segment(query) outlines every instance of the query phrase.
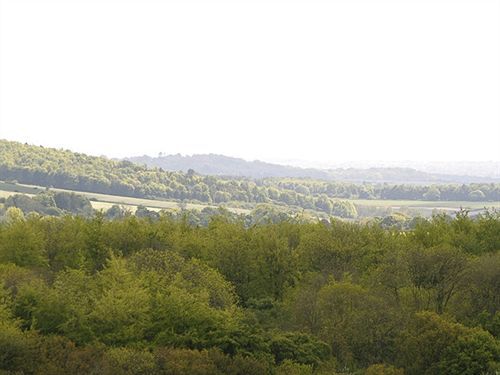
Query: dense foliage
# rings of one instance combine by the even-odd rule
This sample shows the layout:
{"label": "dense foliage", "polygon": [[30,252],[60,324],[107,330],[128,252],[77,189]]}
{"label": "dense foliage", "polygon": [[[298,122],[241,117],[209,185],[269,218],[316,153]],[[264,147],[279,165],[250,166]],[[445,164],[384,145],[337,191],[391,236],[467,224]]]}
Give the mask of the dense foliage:
{"label": "dense foliage", "polygon": [[86,216],[91,216],[94,212],[90,201],[86,197],[74,193],[64,192],[56,192],[47,190],[31,197],[24,194],[14,194],[3,200],[4,206],[4,210],[13,207],[21,209],[25,215],[34,212],[44,215],[60,216],[68,213]]}
{"label": "dense foliage", "polygon": [[377,199],[428,200],[500,201],[500,184],[436,185],[427,186],[421,185],[356,184],[305,179],[293,179],[273,178],[256,180],[200,176],[191,170],[187,173],[163,171],[161,168],[151,169],[125,161],[116,161],[67,151],[27,145],[14,142],[0,141],[0,179],[44,186],[51,186],[73,190],[137,197],[196,201],[216,204],[225,203],[252,204],[271,203],[319,211],[336,216],[347,218],[357,217],[357,210],[351,202],[341,200],[350,198]]}
{"label": "dense foliage", "polygon": [[238,374],[493,374],[500,370],[500,214],[493,212],[471,218],[463,211],[453,219],[444,215],[415,221],[413,230],[403,231],[372,224],[363,225],[338,221],[307,223],[288,220],[248,227],[236,218],[223,215],[214,216],[206,227],[193,225],[186,219],[165,215],[138,217],[126,213],[108,221],[101,213],[89,218],[82,216],[41,216],[33,212],[26,216],[16,207],[10,207],[0,225],[0,372],[34,374]]}

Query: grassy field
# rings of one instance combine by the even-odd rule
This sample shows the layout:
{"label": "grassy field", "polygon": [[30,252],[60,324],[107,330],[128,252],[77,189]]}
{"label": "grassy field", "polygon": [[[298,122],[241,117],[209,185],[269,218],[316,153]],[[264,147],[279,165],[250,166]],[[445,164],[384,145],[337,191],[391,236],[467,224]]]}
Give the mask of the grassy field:
{"label": "grassy field", "polygon": [[[0,181],[0,191],[4,193],[15,193],[32,194],[36,194],[46,189],[43,187],[28,185],[15,184],[6,182]],[[8,194],[11,195],[13,194]]]}
{"label": "grassy field", "polygon": [[[486,209],[492,209],[490,208],[500,209],[500,202],[494,202],[448,201],[426,201],[404,200],[371,200],[353,199],[348,201],[350,201],[358,207],[358,211],[363,212],[362,208],[389,210],[393,212],[401,212],[410,216],[418,216],[429,217],[438,212],[443,212],[452,215],[460,209],[464,209],[468,210],[472,213],[478,213]],[[363,214],[363,216],[380,216],[380,212],[375,214],[372,212],[367,214]]]}
{"label": "grassy field", "polygon": [[[114,205],[117,203],[106,202],[96,201],[91,201],[91,204],[94,209],[106,211]],[[125,204],[118,204],[122,207],[127,210],[128,210],[133,213],[135,212],[138,206],[137,205]],[[149,210],[152,210],[158,212],[162,210],[159,208],[154,207],[146,206]]]}
{"label": "grassy field", "polygon": [[412,208],[444,209],[457,209],[461,207],[469,209],[481,209],[485,207],[491,207],[500,208],[500,202],[490,202],[452,201],[426,201],[404,200],[374,200],[352,199],[351,202],[357,205],[377,207],[386,207],[399,208],[403,207]]}
{"label": "grassy field", "polygon": [[[425,201],[403,200],[374,200],[350,199],[349,201],[358,206],[373,207],[390,208],[394,210],[408,209],[425,215],[429,215],[435,210],[451,212],[456,211],[461,208],[472,210],[480,210],[486,208],[496,208],[500,209],[500,202],[481,202],[459,201]],[[53,191],[73,192],[85,196],[90,199],[93,207],[97,209],[102,209],[106,210],[114,204],[122,205],[134,212],[138,205],[142,205],[156,211],[163,209],[175,209],[179,208],[179,202],[128,197],[86,192],[52,188]],[[20,184],[14,184],[0,181],[0,196],[5,198],[13,194],[22,193],[30,195],[36,194],[44,190],[44,187]],[[185,208],[199,210],[208,207],[216,208],[217,206],[205,204],[186,203]],[[227,209],[237,213],[244,214],[251,211],[248,209],[227,207]]]}
{"label": "grassy field", "polygon": [[[7,198],[12,195],[19,194],[20,194],[20,192],[16,192],[3,190],[0,190],[0,198]],[[22,193],[32,197],[35,194],[30,194]]]}

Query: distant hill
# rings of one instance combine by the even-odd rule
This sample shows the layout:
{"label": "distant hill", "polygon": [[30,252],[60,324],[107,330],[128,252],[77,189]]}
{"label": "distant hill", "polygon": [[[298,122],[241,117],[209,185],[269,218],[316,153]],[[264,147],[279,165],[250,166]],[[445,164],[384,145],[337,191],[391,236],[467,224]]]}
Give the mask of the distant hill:
{"label": "distant hill", "polygon": [[500,178],[480,176],[456,175],[429,173],[411,168],[395,167],[347,168],[324,169],[312,168],[304,168],[271,163],[260,161],[248,161],[238,158],[215,154],[198,154],[189,156],[175,155],[164,155],[157,157],[145,156],[132,157],[125,159],[138,164],[161,168],[168,171],[181,171],[186,172],[191,169],[203,175],[234,176],[238,177],[261,178],[275,177],[306,178],[335,181],[385,183],[412,183],[417,184],[440,183],[476,183],[500,182]]}
{"label": "distant hill", "polygon": [[281,162],[278,164],[286,164],[310,168],[328,169],[347,168],[363,169],[370,168],[409,168],[428,173],[435,174],[463,176],[483,177],[500,179],[500,161],[378,161],[374,160],[364,161],[348,161],[332,163],[320,164],[312,162],[305,162],[298,160],[293,162]]}
{"label": "distant hill", "polygon": [[269,163],[260,161],[248,161],[238,158],[215,154],[201,154],[189,156],[183,156],[179,154],[170,155],[155,157],[146,156],[132,157],[125,159],[138,164],[146,165],[149,167],[158,167],[170,171],[181,171],[186,172],[190,169],[194,170],[198,173],[205,175],[231,176],[257,178],[274,177],[295,177],[321,179],[329,179],[329,173],[323,170],[310,168],[302,168]]}

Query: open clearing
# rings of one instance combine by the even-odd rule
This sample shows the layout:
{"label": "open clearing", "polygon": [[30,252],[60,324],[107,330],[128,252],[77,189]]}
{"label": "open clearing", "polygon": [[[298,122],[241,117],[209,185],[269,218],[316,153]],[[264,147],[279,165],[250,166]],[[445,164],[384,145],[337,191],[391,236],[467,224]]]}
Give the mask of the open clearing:
{"label": "open clearing", "polygon": [[470,201],[426,201],[404,200],[376,200],[354,199],[347,199],[356,205],[378,207],[386,207],[399,208],[403,207],[412,208],[441,209],[459,209],[460,207],[470,209],[481,209],[488,207],[500,208],[500,202],[492,202],[480,201],[476,202]]}

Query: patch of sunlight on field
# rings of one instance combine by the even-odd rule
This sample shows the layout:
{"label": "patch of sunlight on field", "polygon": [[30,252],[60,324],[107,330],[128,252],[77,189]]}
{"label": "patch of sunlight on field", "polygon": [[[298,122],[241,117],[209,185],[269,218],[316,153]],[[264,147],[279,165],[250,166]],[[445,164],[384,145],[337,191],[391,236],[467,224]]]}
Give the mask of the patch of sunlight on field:
{"label": "patch of sunlight on field", "polygon": [[[95,201],[91,201],[91,204],[94,209],[106,211],[114,205],[116,205],[116,203],[107,202]],[[136,211],[138,206],[134,205],[124,204],[120,204],[118,205],[122,207],[126,210],[128,210],[132,213],[136,213],[134,212]],[[153,207],[146,206],[148,209],[154,211],[158,212],[162,210],[161,208]]]}
{"label": "patch of sunlight on field", "polygon": [[34,194],[20,193],[21,192],[6,191],[0,190],[0,198],[7,198],[13,195],[18,194],[22,194],[32,197],[30,196],[34,196]]}
{"label": "patch of sunlight on field", "polygon": [[348,200],[357,205],[377,207],[393,207],[402,208],[400,207],[415,208],[440,209],[458,209],[461,207],[471,209],[481,209],[485,207],[500,208],[500,202],[491,202],[453,201],[427,201],[405,200],[373,200],[353,199]]}

